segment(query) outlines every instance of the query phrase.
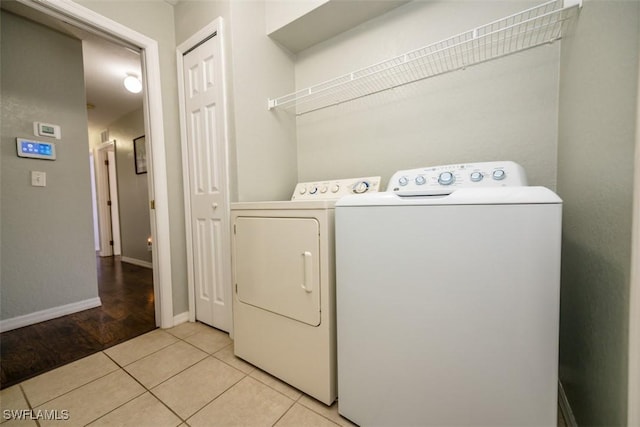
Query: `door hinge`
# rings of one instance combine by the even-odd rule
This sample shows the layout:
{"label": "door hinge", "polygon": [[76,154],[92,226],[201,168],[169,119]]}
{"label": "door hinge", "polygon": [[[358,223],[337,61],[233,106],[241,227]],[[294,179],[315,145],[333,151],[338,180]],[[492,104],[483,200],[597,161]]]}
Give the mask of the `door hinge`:
{"label": "door hinge", "polygon": [[236,233],[236,224],[234,224],[233,227],[233,232],[235,236]]}
{"label": "door hinge", "polygon": [[104,163],[107,167],[109,165],[109,161],[108,160],[104,160]]}
{"label": "door hinge", "polygon": [[155,208],[155,200],[150,200],[150,209],[154,210]]}
{"label": "door hinge", "polygon": [[114,241],[112,240],[110,240],[109,243],[110,246],[113,246],[114,245]]}
{"label": "door hinge", "polygon": [[235,287],[235,293],[239,292],[238,291],[238,286],[236,282]]}
{"label": "door hinge", "polygon": [[112,203],[109,199],[107,202],[108,207],[109,206],[113,205],[112,204]]}

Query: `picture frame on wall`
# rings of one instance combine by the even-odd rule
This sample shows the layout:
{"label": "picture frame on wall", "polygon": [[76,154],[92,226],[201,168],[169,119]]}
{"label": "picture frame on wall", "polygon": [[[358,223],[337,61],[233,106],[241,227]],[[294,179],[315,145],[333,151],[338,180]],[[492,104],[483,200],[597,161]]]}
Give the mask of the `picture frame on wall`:
{"label": "picture frame on wall", "polygon": [[135,174],[143,174],[147,173],[147,162],[146,145],[145,136],[143,135],[133,140],[134,150]]}

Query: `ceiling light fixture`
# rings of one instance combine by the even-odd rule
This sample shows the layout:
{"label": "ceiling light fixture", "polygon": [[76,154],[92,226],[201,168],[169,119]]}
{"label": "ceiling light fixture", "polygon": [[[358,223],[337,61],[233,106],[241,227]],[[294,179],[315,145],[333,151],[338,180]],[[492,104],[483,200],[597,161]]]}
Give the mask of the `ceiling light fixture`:
{"label": "ceiling light fixture", "polygon": [[129,74],[125,77],[124,81],[124,85],[127,90],[132,93],[140,93],[142,90],[142,84],[139,78],[138,77],[134,75]]}

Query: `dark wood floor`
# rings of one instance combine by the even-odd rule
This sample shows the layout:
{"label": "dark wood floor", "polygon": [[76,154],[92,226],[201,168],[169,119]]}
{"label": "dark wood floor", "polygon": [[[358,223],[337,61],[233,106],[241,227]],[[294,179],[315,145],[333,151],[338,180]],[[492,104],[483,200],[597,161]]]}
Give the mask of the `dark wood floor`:
{"label": "dark wood floor", "polygon": [[4,388],[107,348],[149,331],[155,329],[155,320],[152,270],[131,264],[120,262],[120,257],[97,258],[99,293],[102,302],[102,306],[10,331],[0,334],[0,387]]}

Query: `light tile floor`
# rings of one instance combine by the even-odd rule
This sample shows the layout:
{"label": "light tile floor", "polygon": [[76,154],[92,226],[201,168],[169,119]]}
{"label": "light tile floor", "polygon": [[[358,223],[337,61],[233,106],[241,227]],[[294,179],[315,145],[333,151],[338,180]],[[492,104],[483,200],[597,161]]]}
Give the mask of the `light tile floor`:
{"label": "light tile floor", "polygon": [[[234,356],[232,343],[227,334],[198,323],[185,323],[171,329],[156,330],[1,391],[0,396],[0,426],[126,426],[143,427],[188,426],[197,427],[238,426],[316,427],[355,426],[339,415],[336,404],[329,407]],[[565,423],[559,411],[558,426],[563,427]]]}
{"label": "light tile floor", "polygon": [[[198,323],[185,323],[171,329],[157,330],[0,391],[1,427],[20,426],[132,426],[139,427],[190,426],[194,427],[237,426],[354,426],[337,413],[337,404],[329,407],[234,356],[232,343],[227,334]],[[19,413],[23,419],[17,419]]]}

